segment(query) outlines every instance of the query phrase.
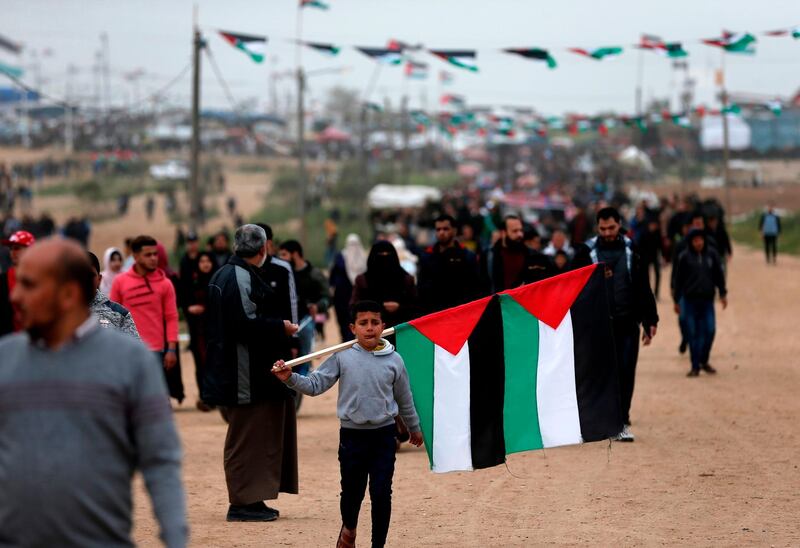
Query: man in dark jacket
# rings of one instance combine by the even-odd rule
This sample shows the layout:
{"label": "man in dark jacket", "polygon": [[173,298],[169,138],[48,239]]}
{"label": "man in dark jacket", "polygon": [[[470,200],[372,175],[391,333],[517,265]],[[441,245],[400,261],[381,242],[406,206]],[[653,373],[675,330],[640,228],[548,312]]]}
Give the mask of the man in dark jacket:
{"label": "man in dark jacket", "polygon": [[484,294],[491,294],[541,280],[551,275],[552,271],[550,259],[541,253],[527,247],[524,242],[524,227],[521,218],[515,215],[508,215],[503,219],[501,237],[481,258],[481,273],[483,280]]}
{"label": "man in dark jacket", "polygon": [[701,369],[710,374],[717,372],[709,363],[709,357],[715,334],[715,322],[714,299],[717,289],[723,309],[727,307],[727,293],[724,274],[718,252],[705,244],[706,236],[703,231],[694,229],[686,236],[691,246],[680,254],[676,262],[675,283],[673,296],[675,311],[685,317],[687,336],[691,359],[691,369],[688,374],[689,378],[698,376]]}
{"label": "man in dark jacket", "polygon": [[616,439],[620,441],[634,442],[634,436],[630,429],[630,409],[634,387],[636,366],[638,358],[640,324],[643,328],[642,340],[645,346],[649,345],[656,334],[658,319],[655,300],[649,284],[648,274],[630,239],[621,234],[621,216],[615,208],[607,207],[597,211],[597,236],[578,246],[573,264],[576,268],[600,263],[604,264],[607,293],[611,312],[621,399],[621,408],[625,426]]}
{"label": "man in dark jacket", "polygon": [[[313,351],[315,320],[317,314],[326,312],[329,302],[329,289],[328,282],[324,274],[305,259],[301,244],[295,240],[289,240],[280,244],[279,251],[280,259],[291,264],[297,291],[299,324],[302,328],[298,331],[299,347],[299,355],[306,355]],[[304,364],[295,369],[300,375],[307,375],[311,364]]]}
{"label": "man in dark jacket", "polygon": [[435,231],[437,242],[425,250],[419,263],[418,280],[419,301],[424,314],[435,312],[469,302],[480,297],[480,289],[477,257],[455,240],[457,230],[455,219],[449,215],[442,215],[434,220]]}
{"label": "man in dark jacket", "polygon": [[263,229],[255,225],[244,225],[235,232],[234,256],[210,280],[207,308],[207,359],[202,398],[207,404],[221,406],[229,423],[224,452],[224,464],[230,504],[227,521],[271,521],[277,519],[279,512],[268,507],[262,501],[276,499],[279,492],[298,493],[295,409],[290,391],[270,373],[269,364],[285,356],[291,335],[297,331],[297,325],[281,318],[281,308],[274,291],[262,280],[258,270],[265,262],[267,255],[267,239]]}

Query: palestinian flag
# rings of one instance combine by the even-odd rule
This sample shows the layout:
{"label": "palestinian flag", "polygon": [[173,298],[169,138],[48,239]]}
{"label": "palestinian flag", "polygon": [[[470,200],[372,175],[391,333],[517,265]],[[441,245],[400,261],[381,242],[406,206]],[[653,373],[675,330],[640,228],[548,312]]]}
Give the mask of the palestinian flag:
{"label": "palestinian flag", "polygon": [[0,74],[4,74],[9,76],[13,78],[21,78],[25,72],[22,68],[5,64],[5,63],[0,62]]}
{"label": "palestinian flag", "polygon": [[305,45],[321,53],[331,56],[337,56],[340,52],[341,48],[332,44],[327,43],[305,42],[301,42]]}
{"label": "palestinian flag", "polygon": [[678,58],[687,57],[689,53],[684,50],[681,42],[665,42],[661,37],[647,34],[643,34],[640,39],[640,43],[636,47],[640,49],[645,49],[657,52],[670,58]]}
{"label": "palestinian flag", "polygon": [[702,40],[705,44],[721,48],[728,52],[733,53],[754,54],[755,50],[752,44],[756,43],[756,39],[752,34],[746,33],[738,33],[724,32],[722,38],[708,39]]}
{"label": "palestinian flag", "polygon": [[546,61],[547,65],[551,70],[557,67],[556,61],[550,54],[548,50],[539,48],[511,48],[503,50],[508,53],[516,54],[528,59],[541,60]]}
{"label": "palestinian flag", "polygon": [[589,50],[578,48],[569,48],[569,51],[581,55],[597,60],[601,60],[606,57],[611,56],[618,56],[623,52],[623,48],[619,47],[602,47]]}
{"label": "palestinian flag", "polygon": [[602,269],[594,265],[414,320],[396,327],[397,349],[405,361],[431,467],[436,472],[481,469],[501,464],[512,453],[607,439],[619,433],[622,427],[613,343]]}
{"label": "palestinian flag", "polygon": [[466,100],[463,96],[459,95],[451,94],[445,94],[440,97],[440,103],[443,105],[450,105],[456,108],[464,108],[466,105]]}
{"label": "palestinian flag", "polygon": [[775,116],[781,116],[783,107],[780,100],[772,100],[765,103],[765,107],[771,111]]}
{"label": "palestinian flag", "polygon": [[267,40],[266,36],[249,35],[224,31],[219,31],[222,37],[233,46],[249,55],[254,62],[259,63],[263,63]]}
{"label": "palestinian flag", "polygon": [[737,115],[741,114],[741,107],[737,104],[733,103],[721,109],[721,112],[727,114],[732,114]]}
{"label": "palestinian flag", "polygon": [[672,123],[680,127],[687,128],[691,128],[692,126],[691,121],[687,115],[683,114],[671,115]]}
{"label": "palestinian flag", "polygon": [[329,10],[329,5],[319,0],[300,0],[300,7],[302,8],[311,7],[324,10]]}
{"label": "palestinian flag", "polygon": [[406,77],[410,79],[423,80],[427,79],[428,75],[428,64],[409,59],[406,62],[404,70]]}
{"label": "palestinian flag", "polygon": [[356,49],[365,55],[377,62],[392,65],[400,65],[403,59],[402,54],[402,50],[391,48],[381,48],[357,47]]}
{"label": "palestinian flag", "polygon": [[430,53],[457,67],[473,72],[477,72],[478,70],[476,63],[477,54],[475,50],[429,50]]}

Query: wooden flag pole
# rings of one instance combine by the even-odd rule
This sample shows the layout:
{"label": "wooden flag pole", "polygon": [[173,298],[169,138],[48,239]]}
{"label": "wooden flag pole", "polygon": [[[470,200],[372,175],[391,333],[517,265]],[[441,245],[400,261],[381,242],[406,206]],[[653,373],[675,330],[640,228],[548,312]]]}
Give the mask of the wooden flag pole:
{"label": "wooden flag pole", "polygon": [[[344,350],[352,347],[355,341],[348,341],[323,349],[311,353],[285,362],[285,364],[291,368],[304,364],[318,358]],[[395,328],[388,328],[381,333],[381,337],[385,337],[395,333]]]}

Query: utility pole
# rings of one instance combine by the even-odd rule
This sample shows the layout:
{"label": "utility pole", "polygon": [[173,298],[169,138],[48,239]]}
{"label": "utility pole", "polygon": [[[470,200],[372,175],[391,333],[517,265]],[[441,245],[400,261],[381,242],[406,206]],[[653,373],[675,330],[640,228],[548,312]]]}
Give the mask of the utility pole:
{"label": "utility pole", "polygon": [[192,109],[191,113],[192,123],[191,150],[189,190],[190,198],[190,229],[196,231],[202,220],[200,216],[201,204],[199,170],[200,136],[200,118],[199,114],[200,104],[200,75],[201,65],[200,58],[203,45],[203,40],[197,25],[197,10],[195,6],[194,15],[193,52],[193,75],[192,98]]}
{"label": "utility pole", "polygon": [[104,98],[104,102],[107,113],[110,113],[111,107],[111,94],[110,71],[109,41],[107,32],[103,32],[100,37],[102,48],[102,57],[103,61],[102,66],[103,90]]}
{"label": "utility pole", "polygon": [[304,101],[305,81],[305,76],[302,67],[298,65],[297,72],[297,92],[298,96],[297,109],[297,122],[298,174],[298,212],[300,223],[300,240],[302,245],[305,246],[307,241],[306,201],[306,190],[307,181],[305,165],[305,137],[304,133],[305,119]]}
{"label": "utility pole", "polygon": [[722,173],[728,219],[733,216],[729,171],[729,158],[730,154],[728,112],[728,99],[725,80],[725,51],[722,49],[722,57],[720,73],[719,72],[721,89],[722,115],[723,137],[723,168]]}
{"label": "utility pole", "polygon": [[64,138],[66,152],[71,153],[74,151],[74,128],[72,94],[72,86],[73,78],[77,71],[77,67],[71,64],[69,64],[67,68],[66,87],[66,94]]}
{"label": "utility pole", "polygon": [[360,106],[359,119],[359,144],[357,154],[359,184],[365,196],[368,191],[368,171],[367,167],[368,157],[368,126],[368,107],[367,103],[362,101]]}
{"label": "utility pole", "polygon": [[410,138],[409,117],[408,106],[409,100],[407,95],[402,96],[401,109],[401,123],[403,143],[402,176],[401,176],[403,183],[407,185],[409,183],[411,159],[410,150]]}

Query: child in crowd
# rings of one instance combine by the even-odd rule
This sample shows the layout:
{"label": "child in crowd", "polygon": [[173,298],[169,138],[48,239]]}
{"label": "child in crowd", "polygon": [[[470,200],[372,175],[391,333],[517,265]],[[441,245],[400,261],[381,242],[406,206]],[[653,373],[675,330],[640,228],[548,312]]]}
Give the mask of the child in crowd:
{"label": "child in crowd", "polygon": [[390,343],[380,336],[385,326],[382,317],[382,304],[370,301],[361,301],[353,305],[350,328],[357,340],[357,344],[328,358],[318,369],[306,377],[295,374],[281,359],[274,364],[273,373],[289,387],[310,397],[322,394],[340,380],[337,408],[337,414],[341,422],[339,453],[342,488],[340,506],[343,522],[336,548],[350,548],[354,546],[360,506],[364,497],[368,479],[372,506],[372,547],[383,547],[386,541],[391,515],[391,487],[394,470],[396,446],[396,433],[395,416],[400,415],[410,430],[410,442],[419,448],[423,440],[417,415],[413,403],[408,376],[403,360]]}

